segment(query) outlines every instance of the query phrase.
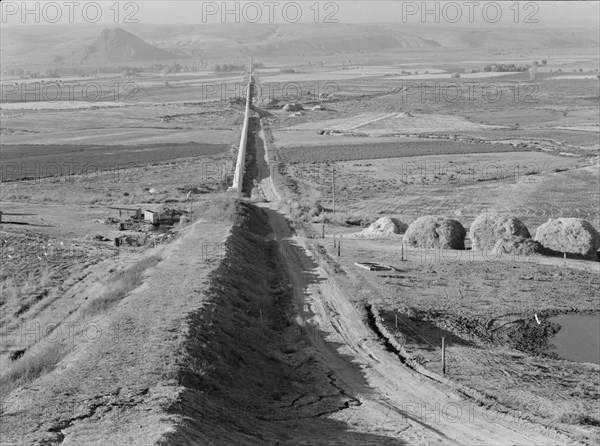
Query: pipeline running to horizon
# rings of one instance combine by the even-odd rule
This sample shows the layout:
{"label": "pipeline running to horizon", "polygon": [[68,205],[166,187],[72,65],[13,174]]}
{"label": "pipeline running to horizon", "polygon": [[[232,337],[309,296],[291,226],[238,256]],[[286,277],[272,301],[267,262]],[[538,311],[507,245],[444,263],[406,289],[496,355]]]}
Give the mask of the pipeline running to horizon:
{"label": "pipeline running to horizon", "polygon": [[246,150],[249,121],[250,106],[252,98],[253,72],[252,74],[252,61],[250,58],[249,65],[249,73],[247,91],[246,103],[244,119],[238,153],[238,156],[236,164],[232,186],[228,188],[228,191],[235,192],[241,192],[245,167]]}

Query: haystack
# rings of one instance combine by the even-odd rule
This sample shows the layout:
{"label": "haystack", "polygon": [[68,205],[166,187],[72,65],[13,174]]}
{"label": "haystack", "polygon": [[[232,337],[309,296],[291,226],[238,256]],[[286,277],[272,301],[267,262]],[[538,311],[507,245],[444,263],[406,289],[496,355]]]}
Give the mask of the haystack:
{"label": "haystack", "polygon": [[442,248],[463,250],[466,231],[460,222],[440,216],[425,216],[417,219],[409,226],[404,236],[403,242],[411,246],[425,248]]}
{"label": "haystack", "polygon": [[538,254],[545,254],[547,250],[538,242],[527,237],[514,236],[510,236],[498,240],[495,244],[492,250],[493,255],[511,254],[521,256],[528,256]]}
{"label": "haystack", "polygon": [[515,237],[530,238],[530,234],[526,226],[517,218],[511,215],[492,212],[479,215],[473,222],[470,227],[469,236],[472,242],[474,250],[492,250],[499,240]]}
{"label": "haystack", "polygon": [[551,219],[546,223],[540,226],[536,231],[535,240],[541,243],[544,247],[559,253],[564,253],[593,260],[598,258],[597,253],[600,248],[600,234],[590,223],[585,220],[577,218],[561,218],[557,219]]}
{"label": "haystack", "polygon": [[283,111],[290,112],[295,112],[304,110],[303,106],[301,104],[295,103],[288,103],[283,106]]}
{"label": "haystack", "polygon": [[359,237],[372,238],[383,238],[403,233],[407,230],[407,225],[396,218],[382,217],[373,223],[358,234]]}

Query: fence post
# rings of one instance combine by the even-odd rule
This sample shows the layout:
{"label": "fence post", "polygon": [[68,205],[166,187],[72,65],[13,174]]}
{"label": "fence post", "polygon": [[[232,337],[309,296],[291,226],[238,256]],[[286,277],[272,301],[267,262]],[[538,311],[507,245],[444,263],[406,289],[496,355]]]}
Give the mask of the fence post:
{"label": "fence post", "polygon": [[446,338],[442,337],[442,372],[445,376],[446,372],[446,368],[445,351],[445,339]]}

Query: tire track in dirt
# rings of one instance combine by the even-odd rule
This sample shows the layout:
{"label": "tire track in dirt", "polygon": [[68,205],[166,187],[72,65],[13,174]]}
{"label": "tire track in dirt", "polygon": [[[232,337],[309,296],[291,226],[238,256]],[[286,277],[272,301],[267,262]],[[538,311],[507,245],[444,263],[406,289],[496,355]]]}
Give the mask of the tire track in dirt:
{"label": "tire track in dirt", "polygon": [[[346,422],[336,419],[337,414],[355,409],[362,403],[354,391],[369,392],[359,374],[352,377],[356,381],[351,389],[345,386],[338,372],[346,367],[342,361],[338,367],[320,362],[318,352],[311,339],[321,340],[321,336],[299,316],[293,302],[294,291],[302,291],[291,285],[282,256],[281,236],[270,227],[268,212],[240,200],[237,205],[236,221],[226,242],[225,255],[220,265],[211,275],[206,305],[186,320],[188,334],[179,361],[181,365],[177,379],[182,389],[179,398],[167,411],[180,419],[172,433],[165,436],[162,444],[278,444],[373,444],[405,445],[403,440],[383,436],[376,432],[366,433],[349,431]],[[317,280],[308,273],[305,281]]]}
{"label": "tire track in dirt", "polygon": [[[317,336],[310,341],[318,353],[320,362],[333,370],[337,386],[354,395],[362,403],[351,411],[342,411],[337,414],[338,418],[353,426],[359,425],[362,432],[376,433],[416,444],[539,444],[557,444],[557,437],[551,438],[537,426],[526,422],[494,419],[493,423],[478,417],[471,417],[463,422],[436,414],[431,422],[426,413],[427,408],[452,407],[466,404],[464,398],[451,390],[422,376],[403,365],[396,356],[388,351],[368,326],[366,313],[353,306],[333,277],[330,267],[319,265],[318,252],[311,248],[307,239],[292,232],[286,219],[278,210],[276,203],[260,205],[266,211],[271,225],[286,254],[287,271],[294,285],[294,303],[298,313],[297,318],[300,324],[318,326]],[[386,421],[387,426],[381,426],[381,419]],[[415,404],[421,409],[415,411]]]}

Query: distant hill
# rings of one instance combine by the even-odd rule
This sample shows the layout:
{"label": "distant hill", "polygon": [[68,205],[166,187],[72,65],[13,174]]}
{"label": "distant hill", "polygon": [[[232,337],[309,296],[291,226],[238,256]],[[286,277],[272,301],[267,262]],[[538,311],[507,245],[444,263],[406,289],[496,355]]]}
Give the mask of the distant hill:
{"label": "distant hill", "polygon": [[181,58],[180,54],[164,50],[147,43],[142,39],[127,31],[120,28],[114,29],[104,29],[96,40],[91,44],[76,50],[69,56],[63,60],[67,63],[91,63],[96,64],[129,62],[163,60]]}
{"label": "distant hill", "polygon": [[217,59],[252,56],[263,58],[280,57],[323,56],[348,53],[452,50],[489,50],[490,54],[507,49],[597,48],[599,44],[597,30],[573,27],[553,28],[510,27],[490,26],[486,28],[393,24],[265,24],[232,23],[226,24],[182,25],[155,25],[141,24],[127,25],[126,29],[102,29],[102,25],[69,25],[0,27],[2,60],[8,64],[21,63],[52,63],[55,57],[63,63],[86,64],[161,61],[186,58]]}

